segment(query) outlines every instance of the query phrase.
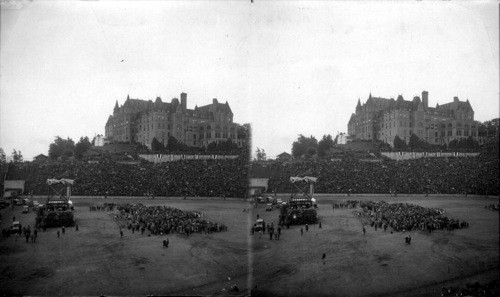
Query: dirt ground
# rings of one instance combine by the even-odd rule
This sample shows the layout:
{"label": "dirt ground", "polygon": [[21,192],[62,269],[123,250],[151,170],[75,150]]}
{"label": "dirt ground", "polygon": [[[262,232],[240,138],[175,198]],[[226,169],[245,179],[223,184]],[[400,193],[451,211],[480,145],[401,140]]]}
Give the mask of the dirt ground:
{"label": "dirt ground", "polygon": [[[123,238],[120,238],[118,226],[112,218],[112,214],[104,211],[89,211],[88,202],[103,203],[104,199],[72,199],[76,207],[75,215],[79,227],[79,231],[67,227],[65,234],[57,238],[57,228],[38,233],[37,243],[26,243],[24,238],[2,238],[0,244],[0,294],[5,295],[17,294],[22,295],[144,295],[148,294],[163,295],[194,295],[223,294],[228,292],[231,286],[236,285],[243,290],[247,287],[249,245],[248,247],[247,214],[242,211],[249,204],[243,201],[191,200],[166,200],[128,199],[107,199],[106,202],[120,202],[167,205],[186,210],[200,210],[211,220],[228,225],[228,232],[206,234],[195,234],[190,236],[168,235],[170,243],[168,248],[162,247],[162,242],[167,236],[149,236],[125,229]],[[17,207],[13,212],[9,209],[2,210],[2,229],[11,223],[13,215],[24,225],[34,224],[35,213],[21,214],[21,208]],[[241,291],[237,294],[245,294]]]}
{"label": "dirt ground", "polygon": [[[321,230],[317,225],[310,226],[308,233],[303,226],[294,226],[283,231],[279,241],[269,240],[269,236],[254,235],[252,245],[253,290],[261,295],[283,296],[440,296],[441,286],[465,287],[466,283],[478,280],[482,284],[499,281],[499,212],[484,209],[485,205],[498,203],[498,198],[440,197],[407,196],[389,197],[317,197],[319,205],[318,211],[322,224]],[[389,202],[409,202],[426,207],[436,207],[443,208],[449,217],[468,221],[471,226],[467,229],[448,231],[437,231],[430,234],[423,232],[411,232],[412,240],[410,245],[405,244],[404,239],[406,234],[374,229],[368,226],[364,237],[361,224],[350,209],[332,209],[332,201],[348,200],[383,200]],[[252,210],[252,217],[258,214],[267,221],[278,221],[278,211],[265,212],[264,206]],[[323,252],[327,257],[322,260]],[[304,235],[299,231],[304,228]]]}
{"label": "dirt ground", "polygon": [[[498,203],[498,198],[400,196],[396,197],[349,197],[359,199],[412,202],[423,206],[443,208],[450,217],[468,221],[470,228],[452,231],[438,231],[433,233],[413,232],[411,246],[404,243],[405,234],[367,228],[367,234],[363,236],[360,222],[350,210],[332,210],[331,201],[349,198],[322,196],[318,198],[322,229],[312,225],[301,237],[299,225],[284,231],[279,241],[269,240],[269,236],[250,235],[249,227],[258,214],[267,221],[278,222],[278,210],[266,212],[264,204],[255,209],[246,201],[200,199],[176,200],[136,198],[108,198],[106,202],[124,202],[174,206],[181,209],[202,211],[209,219],[228,225],[228,232],[209,234],[195,234],[191,236],[169,235],[170,248],[162,248],[163,236],[147,236],[125,230],[124,237],[120,239],[119,230],[110,213],[103,211],[89,211],[88,203],[103,203],[103,199],[73,198],[79,231],[70,228],[58,239],[54,228],[40,233],[36,243],[26,243],[24,238],[0,238],[0,295],[148,295],[250,295],[280,296],[440,296],[441,286],[464,286],[468,282],[488,283],[499,279],[499,213],[485,209],[485,205]],[[35,213],[22,214],[19,208],[2,210],[1,228],[6,228],[14,216],[25,225],[34,223]],[[239,292],[230,292],[231,285],[238,285]],[[246,208],[250,208],[250,214],[242,211]]]}

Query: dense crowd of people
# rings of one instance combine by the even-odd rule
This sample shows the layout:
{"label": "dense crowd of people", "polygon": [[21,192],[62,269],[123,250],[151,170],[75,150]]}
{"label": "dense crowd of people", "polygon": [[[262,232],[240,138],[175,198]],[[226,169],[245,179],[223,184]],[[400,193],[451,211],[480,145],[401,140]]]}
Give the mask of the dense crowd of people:
{"label": "dense crowd of people", "polygon": [[446,216],[444,210],[437,208],[426,208],[418,205],[407,203],[388,203],[384,201],[358,201],[352,200],[347,202],[347,206],[357,208],[356,212],[363,225],[368,225],[376,229],[379,228],[385,231],[389,227],[396,232],[411,231],[419,230],[431,232],[435,230],[446,230],[451,231],[457,229],[467,228],[469,226],[468,222],[455,219],[451,219]]}
{"label": "dense crowd of people", "polygon": [[134,232],[140,232],[143,234],[146,230],[154,235],[167,234],[175,233],[189,235],[193,233],[203,233],[207,234],[216,232],[227,231],[227,225],[206,220],[201,212],[193,211],[186,211],[171,207],[165,206],[147,206],[140,204],[119,204],[115,207],[119,213],[114,217],[121,228],[126,228]]}
{"label": "dense crowd of people", "polygon": [[233,160],[218,159],[202,160],[186,160],[156,164],[144,161],[134,164],[121,163],[104,159],[94,163],[82,162],[63,162],[45,163],[27,162],[17,164],[9,168],[8,179],[21,179],[26,181],[24,188],[37,196],[53,192],[46,184],[46,180],[50,178],[66,178],[76,180],[72,189],[72,195],[93,196],[125,196],[152,195],[157,196],[224,197],[245,197],[248,183],[247,170],[248,161],[240,157]]}
{"label": "dense crowd of people", "polygon": [[369,161],[356,159],[331,160],[321,159],[283,161],[278,160],[252,164],[250,175],[257,177],[270,177],[268,191],[289,192],[291,185],[289,181],[291,176],[311,176],[318,177],[318,181],[315,185],[315,193],[370,193],[385,194],[389,193],[458,194],[498,195],[500,186],[498,158],[481,156],[479,157],[428,158],[398,161],[383,159]]}
{"label": "dense crowd of people", "polygon": [[498,296],[498,292],[495,292],[495,283],[493,282],[485,284],[481,284],[477,281],[471,284],[467,283],[465,287],[441,287],[441,296],[451,296],[449,297],[455,296],[459,297],[463,296],[480,297]]}

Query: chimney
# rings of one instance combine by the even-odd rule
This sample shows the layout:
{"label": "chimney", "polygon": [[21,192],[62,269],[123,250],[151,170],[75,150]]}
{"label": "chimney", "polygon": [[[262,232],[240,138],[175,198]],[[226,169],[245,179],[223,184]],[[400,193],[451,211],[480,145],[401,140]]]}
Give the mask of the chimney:
{"label": "chimney", "polygon": [[422,100],[423,106],[425,110],[428,108],[428,93],[427,91],[423,91],[422,94]]}
{"label": "chimney", "polygon": [[216,104],[218,104],[218,102],[216,98],[213,98],[213,102],[214,106]]}
{"label": "chimney", "polygon": [[458,96],[457,98],[455,95],[454,100],[454,102],[459,102]]}
{"label": "chimney", "polygon": [[181,106],[185,111],[187,108],[187,94],[185,93],[181,93]]}

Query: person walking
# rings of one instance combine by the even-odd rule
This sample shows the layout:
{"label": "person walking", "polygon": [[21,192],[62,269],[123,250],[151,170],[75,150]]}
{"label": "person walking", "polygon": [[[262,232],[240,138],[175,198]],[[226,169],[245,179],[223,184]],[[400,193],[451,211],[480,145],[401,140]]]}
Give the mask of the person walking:
{"label": "person walking", "polygon": [[363,235],[365,235],[366,234],[366,230],[364,226],[363,225],[362,232],[363,230]]}
{"label": "person walking", "polygon": [[308,232],[309,227],[307,223],[305,226],[306,232]]}
{"label": "person walking", "polygon": [[36,228],[34,231],[33,240],[33,242],[36,243],[36,242],[38,231]]}
{"label": "person walking", "polygon": [[65,227],[63,225],[62,230],[62,234],[65,234]]}
{"label": "person walking", "polygon": [[123,232],[120,228],[120,235],[122,239],[123,237]]}
{"label": "person walking", "polygon": [[60,232],[61,231],[57,230],[57,237],[60,238]]}
{"label": "person walking", "polygon": [[302,237],[303,234],[303,228],[300,229],[301,235]]}

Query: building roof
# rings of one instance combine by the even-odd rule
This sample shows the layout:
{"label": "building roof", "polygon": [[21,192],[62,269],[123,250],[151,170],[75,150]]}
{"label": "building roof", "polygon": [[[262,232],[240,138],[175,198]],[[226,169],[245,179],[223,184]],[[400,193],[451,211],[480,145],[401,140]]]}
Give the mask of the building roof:
{"label": "building roof", "polygon": [[[150,100],[132,99],[128,95],[126,100],[122,106],[118,106],[118,102],[115,103],[114,113],[117,113],[127,108],[127,114],[134,114],[137,116],[147,115],[151,112],[159,111],[163,110],[172,113],[181,112],[188,115],[198,114],[203,117],[213,119],[214,117],[213,113],[218,112],[232,114],[232,111],[227,101],[224,103],[219,103],[217,99],[213,99],[213,102],[204,106],[197,106],[193,109],[184,108],[177,98],[173,98],[170,103],[161,101],[163,100],[158,96],[154,101]],[[111,124],[114,116],[110,115],[107,121],[106,125]]]}
{"label": "building roof", "polygon": [[[402,109],[414,111],[419,110],[424,110],[441,115],[449,116],[453,116],[456,110],[473,111],[471,106],[469,100],[464,101],[459,101],[456,96],[453,101],[442,105],[437,104],[435,108],[430,108],[423,105],[423,102],[419,96],[415,96],[412,101],[405,100],[402,95],[398,95],[397,100],[379,97],[375,97],[370,94],[365,104],[361,105],[359,99],[356,107],[357,111],[361,107],[371,109],[371,110],[376,109],[381,111],[390,110],[400,110]],[[349,123],[350,123],[356,119],[355,114],[352,114]]]}
{"label": "building roof", "polygon": [[284,152],[276,156],[279,158],[282,158],[291,157],[291,154],[287,153],[288,152]]}

